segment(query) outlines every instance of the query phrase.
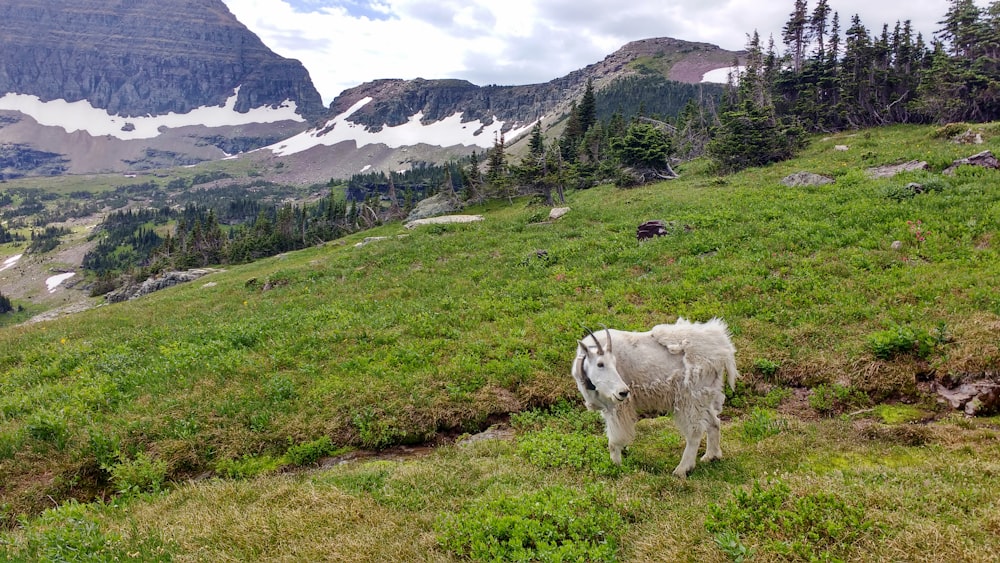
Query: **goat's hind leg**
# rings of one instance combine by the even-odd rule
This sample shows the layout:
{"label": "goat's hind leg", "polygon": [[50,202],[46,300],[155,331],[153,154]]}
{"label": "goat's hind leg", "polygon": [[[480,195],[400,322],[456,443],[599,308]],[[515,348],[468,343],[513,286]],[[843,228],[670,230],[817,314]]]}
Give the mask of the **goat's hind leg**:
{"label": "goat's hind leg", "polygon": [[695,467],[696,463],[697,454],[704,432],[700,424],[694,424],[678,425],[679,429],[685,437],[686,445],[680,462],[673,472],[676,477],[684,478]]}
{"label": "goat's hind leg", "polygon": [[712,402],[704,413],[703,418],[707,434],[706,441],[706,450],[704,456],[700,459],[705,462],[722,459],[721,442],[721,421],[719,417],[725,397],[721,391],[718,391]]}
{"label": "goat's hind leg", "polygon": [[709,413],[706,417],[706,449],[705,454],[701,457],[701,461],[706,462],[722,459],[721,442],[721,422],[718,416],[713,413]]}

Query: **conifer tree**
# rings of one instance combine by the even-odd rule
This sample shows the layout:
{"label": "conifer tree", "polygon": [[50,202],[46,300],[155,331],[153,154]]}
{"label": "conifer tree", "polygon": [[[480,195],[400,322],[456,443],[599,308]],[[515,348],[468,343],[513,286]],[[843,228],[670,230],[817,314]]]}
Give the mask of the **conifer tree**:
{"label": "conifer tree", "polygon": [[568,163],[576,163],[579,147],[583,134],[583,127],[580,118],[580,114],[576,100],[572,100],[566,126],[560,139],[560,147],[563,160]]}
{"label": "conifer tree", "polygon": [[577,109],[581,136],[587,133],[592,126],[597,122],[597,113],[595,96],[592,79],[588,79],[583,96]]}

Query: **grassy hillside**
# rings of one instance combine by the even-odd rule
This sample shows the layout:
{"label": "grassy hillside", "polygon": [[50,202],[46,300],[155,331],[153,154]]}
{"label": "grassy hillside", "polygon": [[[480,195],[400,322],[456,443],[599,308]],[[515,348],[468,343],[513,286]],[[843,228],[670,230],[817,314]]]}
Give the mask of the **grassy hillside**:
{"label": "grassy hillside", "polygon": [[[390,552],[403,560],[512,559],[562,558],[702,561],[796,559],[988,560],[1000,547],[1000,510],[990,484],[1000,466],[1000,420],[960,418],[937,404],[926,385],[996,373],[1000,363],[1000,172],[965,167],[952,177],[939,174],[953,160],[1000,144],[995,127],[985,126],[986,147],[955,145],[928,128],[902,127],[820,138],[797,160],[720,179],[699,161],[683,167],[681,179],[629,191],[603,187],[568,194],[569,215],[549,224],[548,209],[525,200],[469,210],[486,216],[482,223],[404,229],[396,223],[331,244],[246,265],[128,303],[103,307],[48,323],[0,329],[0,515],[9,531],[0,534],[0,555],[15,559],[232,561],[254,560],[381,560]],[[599,419],[584,411],[568,371],[583,326],[641,330],[680,316],[702,321],[720,315],[731,325],[743,379],[724,410],[723,462],[698,466],[686,482],[671,477],[683,444],[668,419],[646,420],[623,469],[609,465]],[[369,460],[300,472],[348,451],[440,441],[505,421],[512,412],[512,437],[442,448],[407,461]],[[867,166],[925,159],[932,170],[871,181]],[[799,170],[831,175],[833,185],[790,189],[779,180]],[[670,235],[637,243],[635,226],[651,218],[669,221]],[[488,552],[520,542],[522,552]],[[389,237],[356,247],[367,236]]]}

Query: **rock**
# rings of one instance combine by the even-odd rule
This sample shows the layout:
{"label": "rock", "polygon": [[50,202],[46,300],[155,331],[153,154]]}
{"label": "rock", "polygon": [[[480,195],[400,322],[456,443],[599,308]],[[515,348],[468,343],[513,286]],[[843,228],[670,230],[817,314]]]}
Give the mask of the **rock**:
{"label": "rock", "polygon": [[570,211],[570,207],[556,207],[558,208],[553,208],[550,212],[549,216],[549,220],[556,220],[560,218]]}
{"label": "rock", "polygon": [[461,209],[462,205],[453,195],[443,192],[441,192],[433,196],[420,201],[406,218],[407,223],[436,216],[451,214]]}
{"label": "rock", "polygon": [[381,241],[386,240],[390,237],[381,236],[379,237],[366,237],[360,242],[354,245],[359,248],[367,245],[373,242]]}
{"label": "rock", "polygon": [[837,151],[848,151],[849,147],[846,145],[835,145],[834,149]]}
{"label": "rock", "polygon": [[457,445],[461,447],[465,447],[471,444],[488,440],[509,440],[515,435],[511,428],[504,426],[499,426],[495,425],[490,427],[486,430],[478,434],[472,435],[457,441]]}
{"label": "rock", "polygon": [[951,138],[951,142],[958,144],[983,144],[983,139],[981,134],[968,129],[968,130]]}
{"label": "rock", "polygon": [[653,220],[642,223],[637,229],[637,240],[641,241],[653,238],[655,236],[663,236],[667,234],[666,224],[661,220]]}
{"label": "rock", "polygon": [[923,161],[912,160],[901,164],[887,165],[870,168],[866,170],[868,177],[874,179],[892,177],[900,173],[905,172],[921,170],[925,170],[929,168],[928,162]]}
{"label": "rock", "polygon": [[899,250],[902,248],[903,244],[900,240],[896,240],[891,243],[890,248],[893,250]]}
{"label": "rock", "polygon": [[408,222],[403,227],[410,229],[423,225],[436,224],[463,223],[476,222],[484,220],[482,215],[449,215],[445,216],[432,217]]}
{"label": "rock", "polygon": [[954,409],[963,411],[967,416],[985,416],[1000,412],[1000,384],[985,380],[981,381],[963,383],[954,389],[950,389],[941,384],[935,383],[932,388],[944,402]]}
{"label": "rock", "polygon": [[207,268],[202,268],[183,271],[173,271],[149,278],[140,284],[127,286],[113,291],[105,295],[106,302],[115,303],[139,298],[154,292],[182,283],[193,281],[212,273],[218,272],[223,270]]}
{"label": "rock", "polygon": [[945,169],[942,173],[948,175],[954,174],[955,170],[961,166],[966,165],[978,166],[990,169],[996,169],[1000,168],[1000,163],[991,151],[987,150],[965,158],[953,161],[952,165]]}
{"label": "rock", "polygon": [[826,176],[807,172],[798,172],[783,178],[781,182],[786,186],[791,187],[816,186],[834,183],[834,179]]}

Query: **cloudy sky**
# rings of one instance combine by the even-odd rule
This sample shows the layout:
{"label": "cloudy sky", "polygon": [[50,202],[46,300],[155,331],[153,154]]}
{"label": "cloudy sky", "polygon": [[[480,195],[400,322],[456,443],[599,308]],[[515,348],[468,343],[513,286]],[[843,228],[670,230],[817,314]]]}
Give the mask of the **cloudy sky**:
{"label": "cloudy sky", "polygon": [[[780,45],[781,30],[794,6],[793,0],[263,0],[224,0],[230,10],[277,54],[302,61],[327,104],[343,90],[378,78],[462,78],[478,85],[516,85],[546,82],[603,59],[630,41],[653,37],[666,37],[711,43],[732,51],[744,48],[749,34],[756,30],[765,42],[772,34]],[[827,0],[832,9],[840,14],[842,33],[856,13],[872,34],[880,34],[883,25],[908,20],[929,44],[948,8],[949,0]],[[817,2],[808,1],[810,12]]]}

